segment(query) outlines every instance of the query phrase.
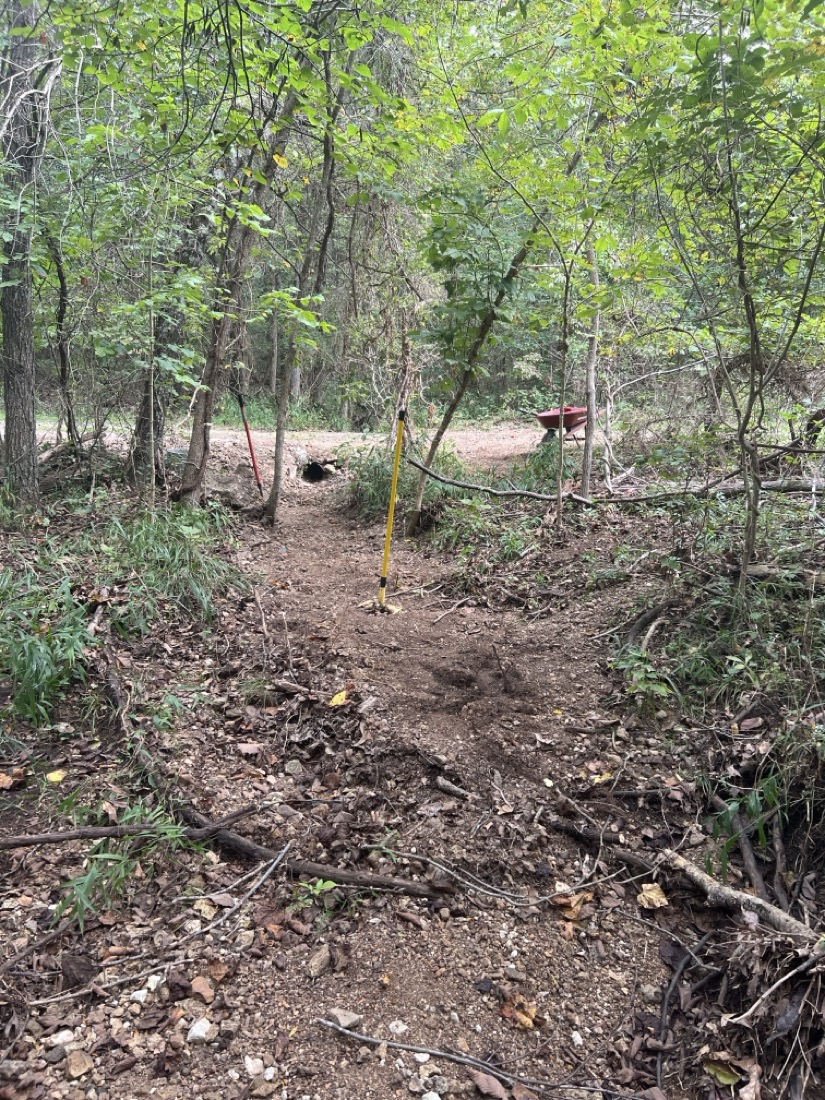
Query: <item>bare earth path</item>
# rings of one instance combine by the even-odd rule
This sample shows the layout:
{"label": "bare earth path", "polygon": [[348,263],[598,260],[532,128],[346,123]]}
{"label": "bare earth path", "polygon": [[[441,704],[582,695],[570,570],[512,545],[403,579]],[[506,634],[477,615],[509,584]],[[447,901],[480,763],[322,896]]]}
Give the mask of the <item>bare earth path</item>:
{"label": "bare earth path", "polygon": [[[668,975],[659,958],[661,932],[636,903],[637,884],[552,828],[556,792],[582,791],[603,775],[632,787],[668,781],[692,749],[685,736],[619,728],[604,699],[611,692],[599,636],[615,613],[615,597],[582,590],[581,546],[573,533],[560,548],[557,563],[579,582],[563,612],[531,618],[461,600],[451,586],[455,564],[421,543],[395,543],[391,583],[402,613],[378,616],[359,605],[375,593],[383,532],[346,513],[339,484],[312,486],[293,478],[275,535],[253,522],[240,526],[236,560],[255,584],[254,596],[228,602],[216,627],[179,640],[172,635],[118,648],[118,662],[136,705],[136,721],[192,802],[214,819],[253,802],[261,809],[237,829],[278,851],[289,841],[302,857],[408,877],[426,876],[445,885],[439,903],[323,887],[319,894],[274,875],[232,921],[181,949],[175,946],[244,892],[233,884],[249,868],[227,856],[184,856],[180,876],[148,884],[137,914],[91,926],[84,947],[100,966],[126,951],[173,952],[180,977],[151,985],[138,974],[99,1000],[46,1007],[45,1036],[74,1028],[68,1048],[87,1052],[92,1062],[76,1082],[59,1059],[49,1064],[42,1017],[33,1041],[34,1087],[20,1096],[96,1100],[239,1100],[253,1095],[292,1100],[381,1100],[410,1095],[478,1095],[466,1071],[442,1058],[423,1059],[340,1039],[315,1022],[338,1008],[354,1013],[366,1035],[487,1058],[517,1074],[567,1084],[566,1096],[585,1098],[575,1085],[634,1084],[639,1093],[653,1081],[620,1073],[634,1032],[658,1028],[658,992]],[[631,813],[607,796],[597,812],[619,842],[637,848],[672,842],[655,810]],[[517,430],[476,441],[479,465],[511,458],[537,435]],[[215,435],[217,465],[242,465],[240,434]],[[487,885],[455,880],[410,855],[446,863]],[[148,718],[170,695],[179,701],[169,729]],[[297,699],[270,688],[274,676],[310,686]],[[27,915],[8,905],[11,936]],[[26,875],[43,873],[36,854],[26,854]],[[186,987],[197,977],[207,980],[208,995]],[[330,449],[334,441],[316,434],[312,448]],[[64,764],[69,771],[82,765],[82,748]],[[203,1017],[204,1043],[191,1029]]]}

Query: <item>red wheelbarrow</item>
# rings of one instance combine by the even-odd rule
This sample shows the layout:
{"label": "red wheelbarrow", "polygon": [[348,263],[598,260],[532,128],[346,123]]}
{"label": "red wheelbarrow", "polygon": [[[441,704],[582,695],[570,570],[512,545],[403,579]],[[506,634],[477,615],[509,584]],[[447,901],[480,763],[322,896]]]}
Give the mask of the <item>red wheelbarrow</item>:
{"label": "red wheelbarrow", "polygon": [[586,407],[564,406],[564,409],[556,408],[536,414],[536,418],[545,430],[542,442],[548,442],[556,437],[561,425],[563,425],[565,437],[569,436],[578,428],[587,424],[588,416]]}

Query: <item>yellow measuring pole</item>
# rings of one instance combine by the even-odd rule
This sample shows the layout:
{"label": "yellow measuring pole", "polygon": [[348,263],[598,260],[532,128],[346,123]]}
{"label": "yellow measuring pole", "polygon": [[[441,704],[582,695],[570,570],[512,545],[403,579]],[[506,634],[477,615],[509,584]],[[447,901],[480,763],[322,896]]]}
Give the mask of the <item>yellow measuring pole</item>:
{"label": "yellow measuring pole", "polygon": [[398,419],[391,490],[385,537],[382,571],[379,586],[378,602],[381,609],[385,609],[386,593],[390,560],[396,500],[406,415],[406,411],[402,409],[398,414]]}

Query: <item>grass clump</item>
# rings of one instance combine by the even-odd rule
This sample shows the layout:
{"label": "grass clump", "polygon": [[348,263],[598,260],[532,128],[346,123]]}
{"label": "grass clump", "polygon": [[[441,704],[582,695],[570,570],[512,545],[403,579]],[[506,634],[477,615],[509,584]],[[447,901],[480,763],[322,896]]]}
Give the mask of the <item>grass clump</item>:
{"label": "grass clump", "polygon": [[[186,839],[184,827],[176,823],[163,807],[147,805],[144,800],[138,799],[120,813],[118,823],[123,826],[147,825],[147,830],[138,837],[134,835],[120,839],[105,839],[94,844],[84,860],[85,872],[64,885],[64,895],[54,911],[53,921],[55,925],[65,916],[76,919],[82,935],[87,917],[109,907],[123,898],[136,880],[135,875],[139,863],[145,879],[146,868],[151,866],[152,857],[161,850],[168,849],[174,851],[195,845]],[[109,823],[102,813],[86,813],[84,824]]]}
{"label": "grass clump", "polygon": [[9,568],[0,573],[0,674],[9,677],[14,710],[37,725],[49,720],[54,705],[75,677],[82,674],[85,650],[92,640],[88,627],[85,611],[74,602],[68,578],[51,585],[29,570],[16,577]]}
{"label": "grass clump", "polygon": [[145,635],[157,620],[181,617],[209,622],[215,614],[215,600],[229,590],[249,587],[242,573],[220,555],[230,520],[222,510],[173,508],[166,511],[128,513],[124,507],[121,513],[89,528],[79,536],[47,536],[32,561],[28,556],[29,542],[25,547],[26,558],[20,569],[7,568],[0,573],[0,680],[6,680],[13,709],[37,725],[49,722],[55,706],[75,679],[83,676],[89,653],[96,641],[88,626],[91,614],[102,602],[112,629],[123,635]]}
{"label": "grass clump", "polygon": [[[393,454],[382,447],[374,446],[361,450],[342,450],[342,456],[351,475],[348,486],[349,503],[365,520],[372,521],[386,516],[389,504],[393,467]],[[431,526],[436,522],[446,503],[462,495],[464,491],[428,478],[423,501],[422,520],[423,526]],[[398,515],[402,516],[412,505],[420,472],[402,458],[399,478],[397,500]],[[443,447],[437,454],[433,468],[443,476],[463,481],[468,477],[465,465],[453,451]]]}
{"label": "grass clump", "polygon": [[87,540],[87,545],[95,560],[98,585],[125,585],[129,597],[113,610],[113,625],[124,634],[145,634],[162,613],[209,621],[213,618],[215,598],[231,588],[244,589],[247,583],[241,572],[221,557],[219,551],[230,521],[226,513],[217,508],[201,509],[172,508],[166,511],[140,513],[132,518],[116,517],[98,534]]}

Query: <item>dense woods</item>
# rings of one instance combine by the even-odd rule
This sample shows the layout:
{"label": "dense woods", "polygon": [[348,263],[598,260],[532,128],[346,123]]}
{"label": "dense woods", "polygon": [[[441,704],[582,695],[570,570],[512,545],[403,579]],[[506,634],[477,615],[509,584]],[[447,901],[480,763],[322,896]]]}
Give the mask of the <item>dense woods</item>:
{"label": "dense woods", "polygon": [[[50,1096],[115,1100],[130,1068],[182,1098],[191,1055],[204,1098],[304,1095],[296,1081],[338,1067],[344,1089],[319,1097],[476,1094],[525,1100],[583,1087],[591,1095],[753,1100],[825,1096],[822,969],[825,724],[825,370],[825,6],[817,0],[454,0],[0,0],[0,458],[0,829],[3,935],[11,946],[0,964],[0,1100]],[[273,961],[267,980],[302,1003],[302,1020],[271,1030],[272,1051],[243,1050],[248,1085],[222,1075],[233,1042],[231,981],[259,1008],[255,966]],[[164,977],[120,1005],[157,1043],[100,1030],[121,988],[97,971],[127,951],[116,927],[128,919]],[[391,609],[371,605],[397,433],[403,441]],[[446,1037],[408,1036],[403,1013],[445,1018]],[[410,986],[396,996],[387,943],[408,951]],[[314,1040],[299,1029],[321,1014],[327,1065],[307,1067]],[[475,924],[485,969],[477,974],[462,930]],[[77,997],[73,1039],[52,1011]],[[566,440],[552,428],[570,406],[581,429]],[[376,959],[368,991],[352,976],[355,959]],[[333,1009],[332,977],[360,1011]],[[362,1043],[355,1064],[334,1054],[347,1039]],[[184,926],[172,906],[206,900]],[[394,916],[404,932],[363,941]],[[264,1043],[268,1025],[249,1016],[250,1042]],[[66,851],[66,874],[35,853]],[[125,1070],[104,1061],[114,1048],[127,1053]]]}
{"label": "dense woods", "polygon": [[401,393],[410,397],[420,430],[425,407],[436,405],[441,422],[433,448],[455,414],[518,412],[573,399],[603,410],[602,422],[735,447],[751,509],[744,556],[752,556],[766,449],[793,436],[817,440],[822,240],[821,26],[817,5],[590,5],[579,8],[493,3],[446,9],[422,6],[307,4],[163,5],[6,4],[3,46],[3,336],[8,490],[21,499],[37,497],[35,416],[57,411],[69,442],[85,447],[111,423],[131,425],[134,472],[163,479],[164,425],[191,410],[191,442],[180,495],[199,500],[209,449],[209,426],[234,389],[261,398],[261,411],[346,428],[377,427],[391,418]]}

